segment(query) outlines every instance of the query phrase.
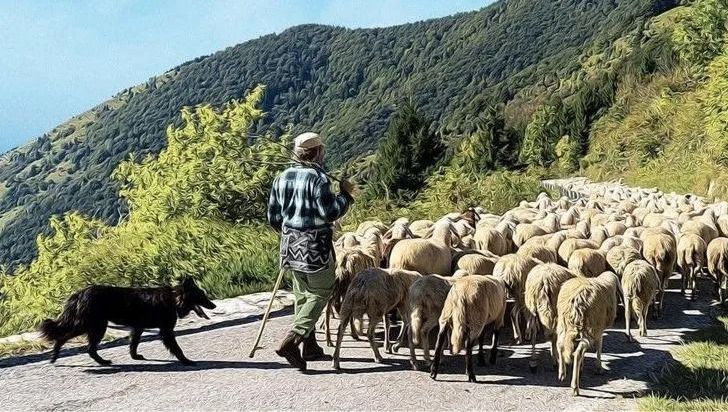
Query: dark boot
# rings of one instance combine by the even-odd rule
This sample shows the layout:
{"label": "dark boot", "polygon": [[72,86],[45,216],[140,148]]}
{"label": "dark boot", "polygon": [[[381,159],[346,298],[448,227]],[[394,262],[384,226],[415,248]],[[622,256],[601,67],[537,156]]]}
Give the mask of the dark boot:
{"label": "dark boot", "polygon": [[298,346],[304,341],[304,337],[295,333],[291,330],[281,343],[280,347],[275,352],[280,356],[286,359],[290,365],[303,371],[306,371],[306,361],[302,358]]}
{"label": "dark boot", "polygon": [[315,332],[313,330],[309,335],[309,336],[304,338],[303,342],[303,346],[302,355],[303,359],[307,361],[314,361],[319,359],[324,356],[324,351],[318,344],[315,336]]}

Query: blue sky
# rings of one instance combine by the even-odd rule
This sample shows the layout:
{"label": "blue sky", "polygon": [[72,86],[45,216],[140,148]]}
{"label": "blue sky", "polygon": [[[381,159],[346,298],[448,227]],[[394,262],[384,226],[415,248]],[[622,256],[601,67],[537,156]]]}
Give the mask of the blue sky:
{"label": "blue sky", "polygon": [[268,33],[279,32],[291,26],[306,23],[320,23],[351,27],[369,27],[388,26],[482,8],[494,0],[369,0],[365,1],[329,0],[300,1],[264,0],[214,1],[202,0],[94,0],[82,1],[0,0],[0,154],[42,134],[71,117],[109,98],[124,88],[140,83],[181,63]]}

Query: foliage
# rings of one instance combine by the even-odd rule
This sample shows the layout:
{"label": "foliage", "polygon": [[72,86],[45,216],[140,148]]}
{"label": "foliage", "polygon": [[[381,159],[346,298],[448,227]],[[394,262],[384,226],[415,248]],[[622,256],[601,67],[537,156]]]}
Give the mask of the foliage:
{"label": "foliage", "polygon": [[[124,194],[132,205],[130,216],[116,226],[108,226],[100,220],[85,217],[76,211],[50,220],[52,234],[37,237],[38,257],[27,267],[21,267],[11,276],[4,276],[0,304],[0,335],[31,328],[44,318],[57,313],[65,299],[74,291],[91,283],[133,286],[170,284],[191,275],[214,297],[228,297],[268,287],[277,275],[277,236],[271,229],[261,225],[262,192],[267,194],[273,177],[281,168],[258,162],[281,150],[280,146],[264,140],[249,147],[246,137],[247,128],[261,115],[256,107],[261,97],[261,90],[255,90],[245,100],[232,102],[219,111],[204,106],[184,111],[185,127],[168,129],[169,146],[156,157],[148,157],[140,164],[126,162],[119,167],[117,175],[126,178]],[[241,225],[238,220],[255,220]]]}
{"label": "foliage", "polygon": [[462,140],[454,157],[452,163],[470,173],[481,173],[500,167],[509,167],[515,162],[514,153],[517,153],[518,137],[514,131],[507,127],[502,111],[503,107],[489,106],[483,114],[476,119],[473,129],[467,137]]}
{"label": "foliage", "polygon": [[672,39],[674,46],[682,60],[690,65],[699,67],[710,61],[722,51],[725,41],[725,34],[728,29],[726,22],[728,18],[728,0],[697,0],[687,9],[683,18],[676,27],[672,34]]}
{"label": "foliage", "polygon": [[555,149],[555,154],[558,160],[558,165],[561,170],[568,173],[578,169],[580,156],[580,148],[578,142],[567,135],[563,135],[557,143]]}
{"label": "foliage", "polygon": [[689,343],[678,349],[675,353],[677,362],[670,364],[658,378],[657,387],[653,394],[641,400],[639,405],[641,410],[648,411],[682,410],[723,411],[728,410],[728,317],[723,316],[718,318],[715,324],[703,330],[698,331],[688,338]]}
{"label": "foliage", "polygon": [[371,190],[380,195],[384,195],[387,199],[411,196],[421,188],[430,171],[442,156],[443,146],[439,135],[432,130],[431,123],[420,114],[412,102],[406,102],[397,110],[377,151],[375,161],[372,168],[372,178],[369,186]]}
{"label": "foliage", "polygon": [[527,126],[524,139],[519,156],[520,163],[538,166],[548,166],[556,157],[555,150],[555,146],[559,136],[559,132],[562,125],[560,121],[559,114],[553,106],[543,106],[535,112],[531,121]]}
{"label": "foliage", "polygon": [[[432,119],[443,136],[465,135],[471,120],[477,118],[489,104],[505,103],[515,99],[525,102],[522,110],[514,110],[505,117],[520,134],[514,142],[523,138],[521,125],[529,120],[535,107],[560,92],[559,85],[579,70],[581,62],[595,50],[612,49],[614,40],[639,29],[644,20],[675,5],[673,0],[592,1],[513,0],[501,1],[475,12],[394,27],[356,30],[316,25],[299,26],[274,35],[269,35],[190,61],[140,85],[124,90],[113,98],[73,118],[39,138],[0,157],[0,262],[12,265],[31,262],[36,252],[33,246],[38,233],[50,234],[49,217],[75,210],[113,225],[127,213],[125,200],[118,198],[119,182],[109,176],[132,151],[139,159],[158,154],[165,145],[165,127],[173,123],[176,131],[185,121],[177,116],[183,107],[207,104],[218,107],[251,91],[258,84],[268,85],[260,108],[269,114],[254,121],[250,136],[269,135],[275,137],[310,129],[322,132],[329,143],[329,158],[335,167],[375,149],[393,114],[393,105],[403,96],[413,96],[425,117]],[[199,212],[210,213],[206,199],[168,197],[178,207],[189,204]],[[241,209],[234,203],[230,218],[244,217],[259,211]],[[584,138],[588,122],[579,123],[583,133],[561,133]],[[238,200],[237,188],[224,192]],[[228,205],[214,212],[224,214]],[[588,79],[591,73],[577,74]]]}
{"label": "foliage", "polygon": [[522,199],[535,198],[541,190],[540,183],[540,175],[536,170],[522,173],[509,171],[498,171],[487,174],[483,173],[477,174],[468,172],[457,166],[452,166],[434,174],[428,181],[427,188],[417,200],[411,205],[416,216],[427,217],[431,218],[444,215],[453,211],[464,210],[469,207],[481,206],[492,213],[502,213],[518,204]]}

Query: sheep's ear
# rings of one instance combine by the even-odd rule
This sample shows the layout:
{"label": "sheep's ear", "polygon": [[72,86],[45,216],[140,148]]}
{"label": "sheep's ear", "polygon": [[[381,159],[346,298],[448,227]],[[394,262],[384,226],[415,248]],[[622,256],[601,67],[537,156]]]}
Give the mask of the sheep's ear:
{"label": "sheep's ear", "polygon": [[392,229],[388,229],[390,230],[387,230],[383,236],[382,236],[384,240],[390,240],[392,236]]}

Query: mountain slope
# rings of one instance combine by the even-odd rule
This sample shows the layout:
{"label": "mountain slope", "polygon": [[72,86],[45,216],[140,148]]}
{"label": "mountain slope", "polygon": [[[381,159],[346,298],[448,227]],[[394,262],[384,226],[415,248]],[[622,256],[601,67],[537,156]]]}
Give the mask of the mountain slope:
{"label": "mountain slope", "polygon": [[[580,67],[579,57],[588,49],[599,48],[639,26],[642,21],[674,5],[666,0],[607,1],[571,0],[518,0],[498,2],[480,11],[387,28],[354,30],[316,25],[297,26],[278,35],[268,35],[184,64],[125,92],[58,127],[46,135],[0,157],[0,263],[13,265],[29,261],[35,254],[33,244],[37,234],[47,230],[50,215],[76,210],[114,223],[126,207],[117,199],[117,184],[108,178],[115,166],[132,152],[139,156],[160,151],[168,124],[180,124],[178,113],[182,106],[205,104],[217,105],[242,96],[257,83],[268,86],[263,108],[268,115],[255,126],[255,134],[281,135],[291,127],[293,133],[306,129],[320,130],[330,142],[330,160],[334,166],[374,149],[399,99],[411,95],[426,115],[434,118],[445,133],[455,135],[490,103],[508,101],[526,87],[548,88]],[[530,115],[528,107],[509,120],[524,123]]]}

